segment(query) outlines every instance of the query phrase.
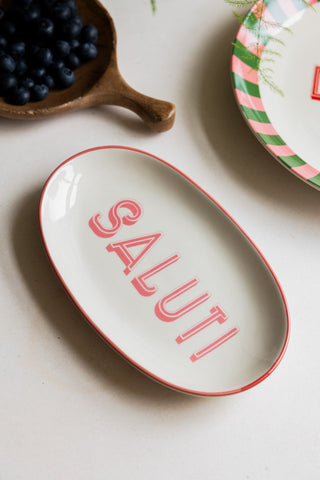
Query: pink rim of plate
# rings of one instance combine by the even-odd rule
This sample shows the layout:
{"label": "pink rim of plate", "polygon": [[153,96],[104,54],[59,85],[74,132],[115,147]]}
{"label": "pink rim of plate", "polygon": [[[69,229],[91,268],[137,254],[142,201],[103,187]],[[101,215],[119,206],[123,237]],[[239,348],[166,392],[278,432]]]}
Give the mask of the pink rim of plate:
{"label": "pink rim of plate", "polygon": [[[189,394],[200,396],[224,396],[242,392],[251,388],[257,385],[267,378],[277,367],[281,361],[287,348],[289,337],[290,323],[287,302],[281,286],[275,274],[267,261],[255,244],[238,224],[219,203],[191,179],[177,168],[167,162],[156,156],[141,150],[125,146],[110,145],[91,148],[80,152],[70,157],[56,168],[49,177],[45,184],[40,198],[39,217],[41,234],[46,253],[60,281],[71,299],[87,321],[95,330],[100,336],[106,342],[127,361],[139,370],[159,383],[178,391]],[[105,149],[120,149],[134,152],[148,156],[162,163],[177,172],[211,200],[237,227],[259,254],[271,273],[279,290],[284,304],[286,315],[286,335],[283,346],[276,360],[266,373],[254,381],[240,388],[224,392],[205,392],[194,390],[184,388],[171,383],[155,375],[143,367],[130,357],[109,339],[106,335],[93,321],[82,308],[69,289],[53,260],[50,254],[44,235],[42,219],[42,207],[47,188],[53,176],[65,165],[81,155],[86,154],[90,152]]]}
{"label": "pink rim of plate", "polygon": [[273,37],[272,29],[277,26],[276,31],[286,22],[300,11],[316,3],[320,0],[259,0],[252,8],[247,15],[237,34],[234,44],[232,55],[232,63],[231,67],[234,92],[241,112],[253,133],[275,159],[305,182],[315,188],[320,190],[320,171],[308,164],[292,150],[280,136],[270,121],[261,98],[259,84],[259,61],[269,41]]}

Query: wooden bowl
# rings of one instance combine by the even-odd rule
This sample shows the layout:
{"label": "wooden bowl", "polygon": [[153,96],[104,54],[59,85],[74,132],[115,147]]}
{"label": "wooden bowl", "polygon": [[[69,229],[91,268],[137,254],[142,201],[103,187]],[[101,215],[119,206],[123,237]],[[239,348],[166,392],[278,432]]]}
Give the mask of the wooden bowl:
{"label": "wooden bowl", "polygon": [[[99,105],[115,105],[127,108],[139,115],[154,132],[161,132],[170,129],[173,125],[175,117],[175,106],[171,103],[155,99],[144,95],[131,88],[122,77],[117,64],[116,43],[116,32],[112,18],[100,2],[96,0],[77,0],[79,14],[82,18],[84,24],[92,23],[98,28],[99,36],[97,43],[98,54],[96,58],[82,65],[75,71],[76,81],[70,88],[51,91],[47,98],[39,102],[29,102],[25,105],[19,106],[8,104],[0,97],[0,116],[4,118],[33,120],[61,114],[76,110]],[[0,2],[2,6],[6,2]]]}

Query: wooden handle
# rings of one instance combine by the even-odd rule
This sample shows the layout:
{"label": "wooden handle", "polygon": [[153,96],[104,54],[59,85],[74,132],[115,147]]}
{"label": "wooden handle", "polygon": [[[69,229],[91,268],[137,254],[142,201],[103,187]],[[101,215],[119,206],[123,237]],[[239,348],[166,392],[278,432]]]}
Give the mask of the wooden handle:
{"label": "wooden handle", "polygon": [[125,84],[122,94],[121,101],[119,105],[127,108],[134,112],[141,117],[150,128],[152,130],[156,132],[163,132],[172,128],[175,120],[175,107],[172,103],[156,99],[142,94],[130,87],[129,85]]}
{"label": "wooden handle", "polygon": [[175,107],[172,103],[156,99],[142,94],[135,90],[126,83],[117,69],[109,69],[94,94],[95,99],[94,103],[122,106],[132,111],[141,117],[150,128],[155,132],[163,132],[169,130],[173,126],[175,119]]}

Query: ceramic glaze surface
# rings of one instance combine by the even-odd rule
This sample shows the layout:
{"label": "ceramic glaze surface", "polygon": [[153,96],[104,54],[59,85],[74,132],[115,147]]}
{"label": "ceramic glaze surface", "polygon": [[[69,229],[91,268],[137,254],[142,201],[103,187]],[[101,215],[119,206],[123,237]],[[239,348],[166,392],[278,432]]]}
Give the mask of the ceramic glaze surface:
{"label": "ceramic glaze surface", "polygon": [[[232,58],[232,74],[235,93],[242,112],[250,127],[269,152],[290,171],[315,188],[320,189],[319,131],[320,93],[319,87],[320,69],[320,58],[316,48],[311,48],[318,43],[319,5],[317,1],[313,0],[306,2],[302,0],[265,0],[265,8],[261,1],[256,4],[246,18],[237,35]],[[272,73],[268,72],[272,83],[283,92],[283,97],[262,79],[266,68],[272,68]],[[259,72],[255,67],[261,58]]]}
{"label": "ceramic glaze surface", "polygon": [[123,148],[107,147],[83,152],[64,163],[52,174],[43,191],[40,210],[40,219],[43,238],[49,256],[62,282],[81,311],[98,332],[129,361],[156,380],[185,392],[203,395],[216,395],[241,391],[264,379],[278,364],[284,352],[288,338],[288,320],[285,302],[279,284],[259,252],[247,237],[219,205],[182,174],[161,160],[142,152]]}

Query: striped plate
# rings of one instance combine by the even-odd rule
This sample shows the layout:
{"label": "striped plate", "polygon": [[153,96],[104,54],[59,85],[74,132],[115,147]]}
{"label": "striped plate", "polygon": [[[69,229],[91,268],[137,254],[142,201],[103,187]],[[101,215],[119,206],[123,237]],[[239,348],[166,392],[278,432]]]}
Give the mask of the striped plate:
{"label": "striped plate", "polygon": [[[320,190],[320,157],[318,153],[320,146],[320,105],[319,100],[320,66],[320,43],[317,38],[315,30],[319,30],[320,12],[317,4],[319,0],[259,0],[249,12],[239,30],[234,43],[232,58],[232,75],[234,91],[242,113],[252,130],[265,147],[281,164],[310,185]],[[263,79],[264,74],[271,75],[271,81],[284,92],[283,97],[273,90]],[[268,70],[269,64],[274,71]]]}

